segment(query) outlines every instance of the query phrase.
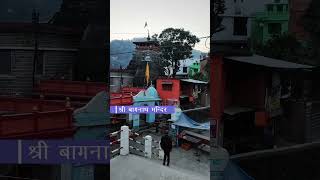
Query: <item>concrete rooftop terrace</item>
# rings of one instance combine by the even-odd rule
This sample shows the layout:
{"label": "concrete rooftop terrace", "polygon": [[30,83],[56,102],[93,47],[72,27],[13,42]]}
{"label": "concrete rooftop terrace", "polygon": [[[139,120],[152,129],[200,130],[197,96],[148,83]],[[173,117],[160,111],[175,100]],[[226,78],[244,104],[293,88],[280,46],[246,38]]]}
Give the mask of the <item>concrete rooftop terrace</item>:
{"label": "concrete rooftop terrace", "polygon": [[205,175],[184,169],[182,169],[174,165],[168,167],[162,165],[162,163],[139,156],[131,154],[125,156],[117,156],[111,160],[110,172],[110,176],[112,180],[154,180],[152,179],[159,180],[208,180],[211,178],[207,175]]}
{"label": "concrete rooftop terrace", "polygon": [[[133,180],[156,179],[171,180],[203,180],[210,180],[210,173],[209,154],[204,152],[198,151],[199,155],[195,155],[197,151],[193,148],[187,151],[179,147],[174,146],[170,155],[170,165],[169,167],[161,165],[163,161],[154,156],[150,159],[143,157],[143,153],[132,150],[130,150],[130,154],[127,156],[117,156],[111,159],[111,180],[120,180],[124,179]],[[145,135],[151,135],[153,140],[160,141],[162,134],[153,132],[155,131],[150,129],[139,133],[141,135],[135,139],[142,142]],[[130,145],[143,150],[143,146],[131,142]],[[157,146],[157,143],[152,145]]]}

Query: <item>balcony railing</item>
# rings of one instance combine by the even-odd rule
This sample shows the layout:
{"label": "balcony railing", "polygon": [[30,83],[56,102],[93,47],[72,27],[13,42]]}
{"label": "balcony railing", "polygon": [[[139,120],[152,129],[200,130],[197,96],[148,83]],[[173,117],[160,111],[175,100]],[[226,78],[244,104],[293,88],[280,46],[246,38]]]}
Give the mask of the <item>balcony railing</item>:
{"label": "balcony railing", "polygon": [[84,98],[91,98],[95,96],[98,93],[102,91],[106,91],[107,89],[107,84],[105,83],[93,82],[70,81],[64,80],[44,80],[39,83],[38,87],[35,91],[45,96],[58,96]]}
{"label": "balcony railing", "polygon": [[75,130],[73,123],[73,115],[72,117],[73,111],[70,109],[66,109],[62,110],[43,112],[36,112],[20,114],[4,115],[0,116],[0,139],[13,138],[30,138],[34,137],[41,138],[68,136],[72,136]]}
{"label": "balcony railing", "polygon": [[[50,101],[47,100],[35,99],[19,98],[7,97],[0,97],[0,112],[2,112],[2,114],[11,113],[27,113],[35,111],[43,112],[48,111],[53,111],[65,109],[68,105],[69,106],[68,101],[54,101],[50,100]],[[86,104],[83,103],[75,102],[74,102],[70,102],[70,107],[80,107]]]}

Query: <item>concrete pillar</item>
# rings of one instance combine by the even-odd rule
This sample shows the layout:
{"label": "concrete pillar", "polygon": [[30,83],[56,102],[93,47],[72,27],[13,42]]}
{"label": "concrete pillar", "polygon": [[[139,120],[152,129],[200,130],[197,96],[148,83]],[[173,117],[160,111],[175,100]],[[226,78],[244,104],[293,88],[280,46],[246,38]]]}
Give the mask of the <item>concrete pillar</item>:
{"label": "concrete pillar", "polygon": [[152,137],[149,135],[148,135],[144,137],[145,141],[145,156],[149,158],[153,157],[152,156]]}
{"label": "concrete pillar", "polygon": [[123,147],[120,150],[120,155],[128,155],[129,153],[129,127],[127,126],[123,126],[121,127],[120,142],[120,147]]}
{"label": "concrete pillar", "polygon": [[164,156],[164,151],[162,149],[160,143],[162,142],[159,142],[159,159],[163,160]]}
{"label": "concrete pillar", "polygon": [[223,63],[223,55],[217,54],[216,54],[211,58],[210,69],[210,92],[211,92],[210,96],[210,100],[211,118],[212,118],[211,123],[211,128],[210,130],[212,135],[211,137],[217,144],[214,145],[218,145],[222,146],[222,141],[220,140],[224,137],[219,136],[221,135],[220,131],[221,129],[220,125],[222,117],[224,111],[225,81],[226,81],[225,76],[225,71]]}

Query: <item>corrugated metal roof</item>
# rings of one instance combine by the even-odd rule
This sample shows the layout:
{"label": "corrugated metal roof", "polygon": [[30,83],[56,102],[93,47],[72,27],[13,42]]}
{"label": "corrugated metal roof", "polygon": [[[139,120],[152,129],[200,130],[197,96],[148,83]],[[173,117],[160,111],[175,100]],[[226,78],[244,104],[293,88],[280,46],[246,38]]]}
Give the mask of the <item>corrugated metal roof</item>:
{"label": "corrugated metal roof", "polygon": [[225,114],[232,115],[232,116],[240,113],[253,111],[253,110],[252,108],[240,107],[236,106],[232,106],[232,107],[225,108],[224,111]]}
{"label": "corrugated metal roof", "polygon": [[276,68],[297,69],[302,69],[311,68],[315,68],[312,66],[294,63],[276,59],[271,58],[267,57],[261,56],[255,54],[251,56],[235,56],[225,57],[225,59],[230,60],[246,63],[258,65],[267,67]]}
{"label": "corrugated metal roof", "polygon": [[191,79],[181,79],[181,81],[192,83],[197,84],[208,84],[208,82],[202,81]]}

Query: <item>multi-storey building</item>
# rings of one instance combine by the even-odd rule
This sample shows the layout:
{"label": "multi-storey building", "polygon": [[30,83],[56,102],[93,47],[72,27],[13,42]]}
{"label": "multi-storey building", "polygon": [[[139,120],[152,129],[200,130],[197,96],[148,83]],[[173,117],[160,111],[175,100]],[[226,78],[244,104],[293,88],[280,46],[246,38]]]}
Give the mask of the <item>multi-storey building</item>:
{"label": "multi-storey building", "polygon": [[282,34],[288,32],[289,10],[289,8],[287,0],[275,0],[271,3],[269,3],[265,4],[265,9],[261,12],[257,12],[254,16],[252,24],[252,35],[251,33],[252,41],[253,45],[262,44],[266,42],[274,36]]}

